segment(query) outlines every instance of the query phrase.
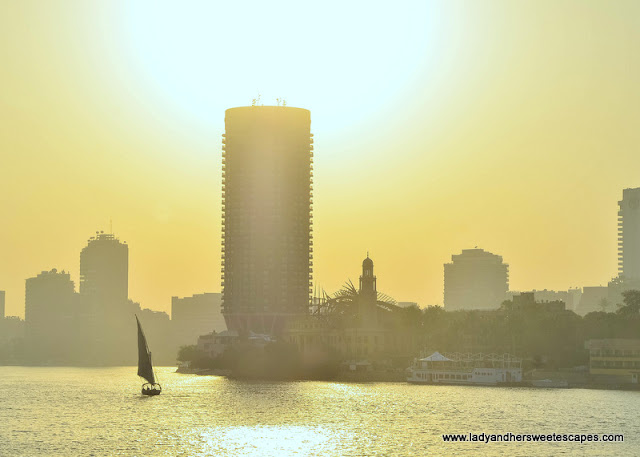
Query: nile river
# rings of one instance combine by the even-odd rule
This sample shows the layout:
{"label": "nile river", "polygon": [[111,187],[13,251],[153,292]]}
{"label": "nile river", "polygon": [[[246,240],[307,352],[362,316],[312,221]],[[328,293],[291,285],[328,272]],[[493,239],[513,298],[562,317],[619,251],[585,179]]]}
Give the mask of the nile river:
{"label": "nile river", "polygon": [[[0,456],[364,456],[480,455],[495,456],[565,455],[640,456],[640,392],[571,389],[559,390],[449,386],[417,386],[400,383],[349,384],[326,382],[254,382],[229,380],[221,377],[175,374],[175,367],[157,369],[164,391],[160,396],[148,398],[140,396],[140,382],[133,367],[105,368],[46,368],[0,367]],[[541,433],[624,434],[624,442],[576,444],[567,442],[444,443],[442,433]]]}

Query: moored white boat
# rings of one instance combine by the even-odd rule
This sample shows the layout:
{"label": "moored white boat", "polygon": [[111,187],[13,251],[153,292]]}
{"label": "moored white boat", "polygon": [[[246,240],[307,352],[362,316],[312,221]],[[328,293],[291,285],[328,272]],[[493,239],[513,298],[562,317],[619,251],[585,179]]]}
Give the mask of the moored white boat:
{"label": "moored white boat", "polygon": [[522,382],[522,360],[509,354],[478,354],[462,353],[442,354],[436,352],[431,355],[421,359],[415,360],[413,365],[408,369],[408,382],[422,384],[451,384],[474,385],[508,385]]}

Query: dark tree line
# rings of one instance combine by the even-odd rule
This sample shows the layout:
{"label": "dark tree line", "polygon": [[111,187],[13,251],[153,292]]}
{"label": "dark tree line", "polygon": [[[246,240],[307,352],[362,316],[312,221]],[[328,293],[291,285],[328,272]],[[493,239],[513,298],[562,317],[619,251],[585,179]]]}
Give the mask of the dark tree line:
{"label": "dark tree line", "polygon": [[582,317],[569,310],[557,311],[538,303],[522,307],[514,307],[512,301],[505,301],[499,309],[490,311],[459,311],[447,312],[441,307],[430,306],[421,310],[416,307],[400,310],[401,316],[398,330],[411,331],[421,336],[420,342],[423,346],[417,350],[448,352],[481,352],[510,353],[524,359],[533,367],[559,368],[585,365],[589,362],[585,342],[590,339],[621,338],[635,339],[640,338],[640,291],[632,290],[623,293],[624,303],[614,312],[593,312]]}
{"label": "dark tree line", "polygon": [[[585,348],[585,342],[591,339],[620,338],[640,339],[640,291],[632,290],[624,293],[624,303],[614,312],[593,312],[582,317],[570,311],[547,306],[543,303],[532,303],[526,306],[516,306],[510,301],[505,301],[499,309],[488,311],[459,311],[447,312],[442,307],[432,306],[422,309],[415,306],[385,310],[383,325],[409,343],[406,352],[397,365],[407,366],[410,359],[433,352],[508,353],[524,359],[525,369],[538,368],[555,369],[588,365],[588,352]],[[247,347],[232,348],[216,359],[209,359],[194,346],[182,347],[178,359],[191,361],[192,367],[209,368],[226,368],[246,376],[253,374],[264,377],[300,377],[300,357],[294,345],[281,342],[271,344],[262,351]],[[323,372],[334,370],[340,362],[333,353],[330,367],[323,367]]]}

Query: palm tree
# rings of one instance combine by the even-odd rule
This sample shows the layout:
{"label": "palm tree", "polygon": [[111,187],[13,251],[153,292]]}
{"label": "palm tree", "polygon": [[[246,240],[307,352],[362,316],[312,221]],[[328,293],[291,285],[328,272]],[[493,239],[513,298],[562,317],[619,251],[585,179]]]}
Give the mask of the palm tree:
{"label": "palm tree", "polygon": [[[343,286],[343,287],[332,295],[327,294],[323,289],[323,296],[318,305],[313,308],[312,314],[324,320],[329,324],[333,326],[352,326],[356,324],[358,316],[358,311],[359,291],[350,279]],[[394,299],[382,293],[377,292],[377,307],[389,311],[396,311],[402,309],[396,305],[396,303]]]}

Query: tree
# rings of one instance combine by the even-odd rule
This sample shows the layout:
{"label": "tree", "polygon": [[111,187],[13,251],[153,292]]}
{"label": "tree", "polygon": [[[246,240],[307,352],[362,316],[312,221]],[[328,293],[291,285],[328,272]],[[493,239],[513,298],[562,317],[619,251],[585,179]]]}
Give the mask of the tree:
{"label": "tree", "polygon": [[620,306],[616,312],[619,315],[628,317],[640,315],[640,290],[627,290],[622,293],[623,297],[623,305]]}
{"label": "tree", "polygon": [[193,361],[202,355],[198,349],[196,345],[187,345],[180,347],[178,353],[177,360],[182,362],[187,361]]}
{"label": "tree", "polygon": [[602,312],[606,312],[606,311],[610,306],[610,304],[607,298],[602,298],[598,303],[598,305]]}

